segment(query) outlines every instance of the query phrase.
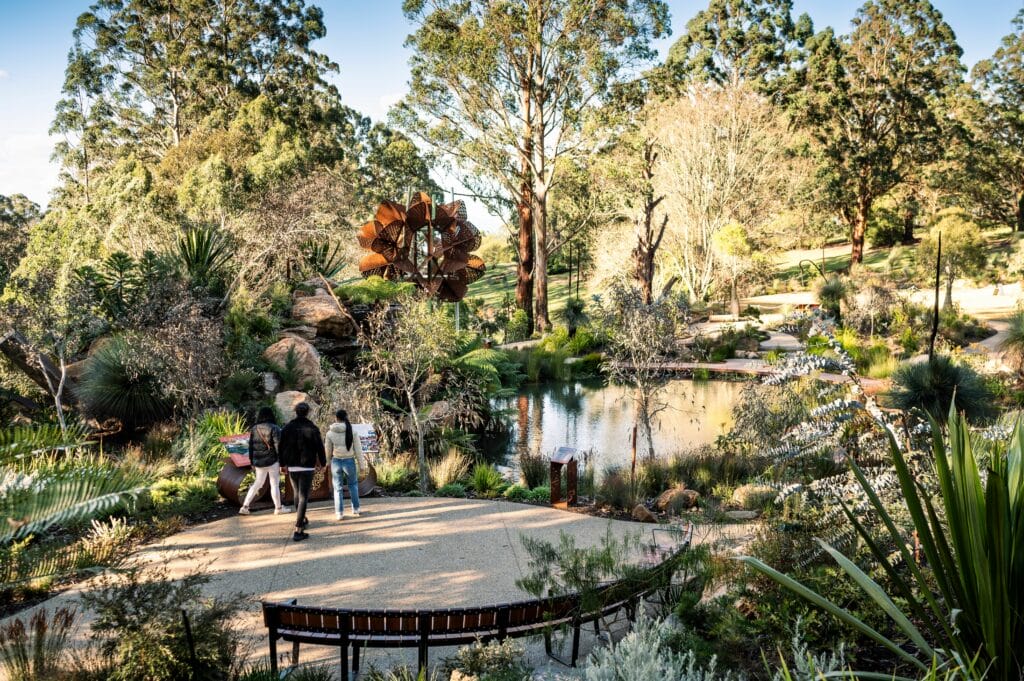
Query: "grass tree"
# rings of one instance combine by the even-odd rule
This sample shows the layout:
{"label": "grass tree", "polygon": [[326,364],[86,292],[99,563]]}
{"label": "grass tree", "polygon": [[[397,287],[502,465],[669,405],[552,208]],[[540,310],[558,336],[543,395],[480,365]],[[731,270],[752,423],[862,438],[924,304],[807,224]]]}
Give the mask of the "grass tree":
{"label": "grass tree", "polygon": [[378,389],[390,387],[399,399],[388,401],[388,405],[407,417],[416,440],[420,490],[426,492],[428,477],[426,454],[426,440],[432,415],[438,412],[433,401],[441,388],[442,380],[441,372],[447,366],[454,343],[454,329],[443,311],[422,297],[407,297],[399,309],[382,304],[370,317],[363,339],[366,349],[364,371],[376,381]]}
{"label": "grass tree", "polygon": [[1018,308],[1008,321],[1009,325],[1006,336],[1000,343],[999,348],[1006,356],[1016,362],[1018,374],[1024,373],[1024,308]]}

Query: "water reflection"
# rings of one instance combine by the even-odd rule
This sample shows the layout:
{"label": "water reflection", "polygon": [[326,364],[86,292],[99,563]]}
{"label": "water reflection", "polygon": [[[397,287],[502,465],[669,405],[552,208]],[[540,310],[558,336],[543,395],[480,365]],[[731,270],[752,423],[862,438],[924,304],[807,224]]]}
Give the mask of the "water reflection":
{"label": "water reflection", "polygon": [[[634,405],[631,390],[625,386],[605,385],[601,381],[522,386],[517,396],[497,401],[496,406],[509,414],[511,426],[509,437],[485,446],[489,459],[513,463],[518,455],[525,452],[547,456],[558,446],[566,445],[594,452],[593,464],[600,470],[607,465],[623,465],[629,461],[631,451],[630,434],[633,423]],[[653,439],[656,455],[665,456],[680,450],[712,442],[732,426],[732,407],[744,385],[736,382],[675,380],[669,383],[664,393],[668,406],[657,418]],[[646,438],[642,433],[638,439],[638,451],[642,456],[647,450]]]}

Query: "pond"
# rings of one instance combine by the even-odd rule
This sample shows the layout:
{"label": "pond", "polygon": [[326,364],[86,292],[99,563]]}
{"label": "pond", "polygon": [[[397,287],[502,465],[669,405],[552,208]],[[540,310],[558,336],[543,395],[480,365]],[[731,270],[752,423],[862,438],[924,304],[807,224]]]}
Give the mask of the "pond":
{"label": "pond", "polygon": [[[592,464],[598,472],[611,465],[628,465],[631,455],[630,437],[634,414],[633,390],[625,386],[605,384],[599,381],[523,385],[515,397],[496,400],[495,406],[506,413],[511,424],[509,436],[486,443],[482,449],[489,460],[513,466],[521,452],[547,456],[557,447],[564,445],[593,452]],[[733,423],[732,410],[745,384],[732,381],[696,381],[679,379],[669,382],[663,394],[668,406],[658,417],[654,430],[655,455],[668,456],[678,451],[714,442],[717,437],[730,429]],[[642,456],[647,450],[646,437],[641,433],[638,438],[638,455]]]}

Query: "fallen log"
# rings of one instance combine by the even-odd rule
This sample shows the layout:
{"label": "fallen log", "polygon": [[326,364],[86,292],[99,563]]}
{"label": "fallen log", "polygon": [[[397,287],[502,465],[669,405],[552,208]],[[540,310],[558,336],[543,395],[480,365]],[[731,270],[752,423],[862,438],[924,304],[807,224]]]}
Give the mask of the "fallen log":
{"label": "fallen log", "polygon": [[[49,357],[33,350],[27,339],[14,329],[10,329],[0,337],[0,352],[31,380],[48,393],[52,394],[51,386],[57,387],[61,381],[61,371]],[[69,377],[66,377],[62,400],[67,405],[73,405],[76,400],[73,382]]]}

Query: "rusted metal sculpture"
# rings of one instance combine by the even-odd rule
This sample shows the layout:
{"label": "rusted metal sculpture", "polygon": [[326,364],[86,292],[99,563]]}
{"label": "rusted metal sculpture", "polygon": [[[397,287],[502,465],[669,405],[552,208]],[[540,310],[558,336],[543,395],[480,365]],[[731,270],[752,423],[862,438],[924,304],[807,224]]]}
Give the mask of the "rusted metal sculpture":
{"label": "rusted metal sculpture", "polygon": [[468,221],[465,205],[461,200],[446,204],[436,204],[425,193],[417,193],[407,208],[395,202],[385,201],[379,205],[374,220],[363,225],[358,234],[359,245],[371,252],[360,260],[360,271],[364,277],[377,276],[392,280],[409,281],[444,302],[456,302],[463,299],[470,284],[480,278],[486,269],[483,260],[473,253],[481,244],[480,232]]}

